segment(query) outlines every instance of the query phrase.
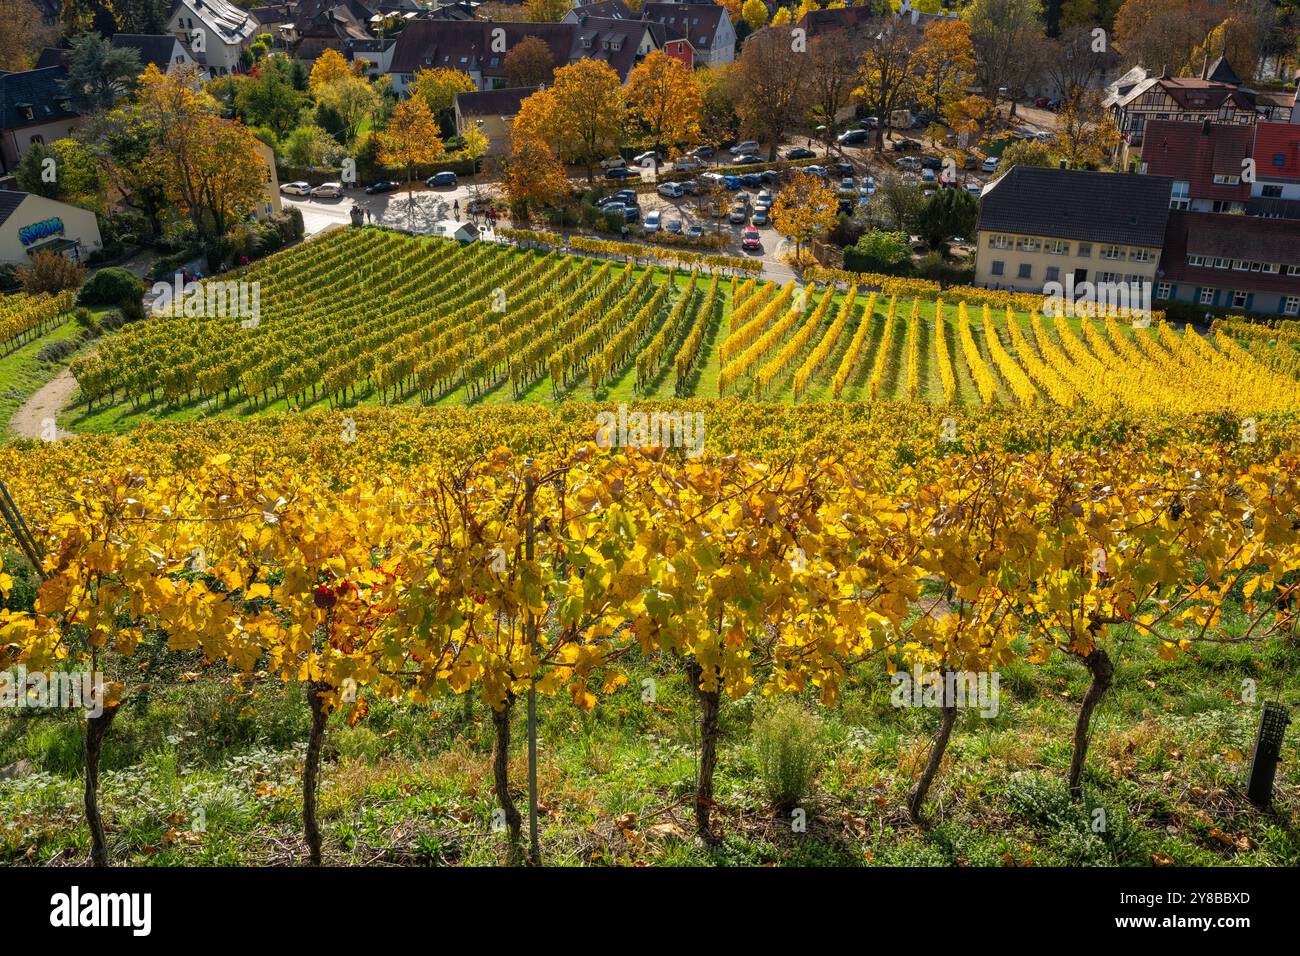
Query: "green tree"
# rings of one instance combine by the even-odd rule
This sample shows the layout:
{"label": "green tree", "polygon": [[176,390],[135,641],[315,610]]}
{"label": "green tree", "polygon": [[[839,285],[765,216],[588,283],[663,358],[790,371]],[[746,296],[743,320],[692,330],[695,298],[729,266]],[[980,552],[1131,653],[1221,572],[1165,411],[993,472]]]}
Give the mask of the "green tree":
{"label": "green tree", "polygon": [[896,271],[911,258],[908,233],[897,231],[872,230],[863,234],[855,245],[846,249],[844,254],[846,267],[854,271],[882,273],[888,274]]}
{"label": "green tree", "polygon": [[142,68],[138,53],[133,49],[112,47],[109,41],[94,33],[84,33],[74,39],[68,55],[67,72],[64,87],[72,104],[79,112],[87,113],[110,109],[119,98],[129,92]]}
{"label": "green tree", "polygon": [[932,195],[921,208],[917,219],[918,232],[932,248],[941,248],[954,237],[969,237],[973,235],[978,211],[978,203],[965,189],[942,188]]}
{"label": "green tree", "polygon": [[91,150],[76,140],[64,138],[49,144],[33,144],[24,156],[16,171],[17,183],[22,190],[101,213],[105,210],[105,181],[101,163]]}
{"label": "green tree", "polygon": [[267,126],[279,137],[283,137],[297,126],[308,98],[294,87],[291,64],[284,56],[274,56],[267,59],[255,75],[240,76],[235,82],[234,106],[236,114],[246,125],[254,127]]}

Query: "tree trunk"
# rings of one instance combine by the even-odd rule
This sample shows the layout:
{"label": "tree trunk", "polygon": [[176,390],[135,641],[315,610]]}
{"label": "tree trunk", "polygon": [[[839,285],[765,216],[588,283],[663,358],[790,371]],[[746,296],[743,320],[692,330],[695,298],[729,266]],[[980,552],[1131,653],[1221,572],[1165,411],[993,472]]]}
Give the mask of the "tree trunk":
{"label": "tree trunk", "polygon": [[307,695],[312,714],[312,719],[303,771],[303,812],[304,834],[309,850],[309,863],[313,866],[321,866],[321,836],[316,814],[321,750],[328,716],[324,695],[329,689],[326,685],[316,682],[307,684]]}
{"label": "tree trunk", "polygon": [[85,760],[85,784],[84,801],[86,817],[92,840],[92,866],[107,867],[109,863],[103,822],[98,803],[99,772],[103,741],[120,706],[104,706],[100,716],[87,718],[84,754]]}
{"label": "tree trunk", "polygon": [[924,803],[942,762],[956,720],[957,710],[955,698],[950,701],[947,696],[947,675],[945,674],[944,691],[945,695],[942,708],[940,728],[932,743],[926,766],[913,791],[909,794],[908,805],[909,817],[916,826],[924,827],[928,825],[922,814]]}
{"label": "tree trunk", "polygon": [[1092,653],[1083,659],[1092,676],[1092,681],[1083,699],[1074,732],[1073,751],[1069,774],[1069,787],[1071,796],[1075,801],[1082,798],[1082,775],[1088,750],[1091,717],[1100,699],[1113,683],[1114,667],[1106,652],[1099,646],[1094,646]]}
{"label": "tree trunk", "polygon": [[719,725],[720,691],[705,691],[700,688],[703,670],[693,659],[687,662],[687,674],[697,695],[700,708],[700,742],[699,770],[695,803],[696,832],[699,839],[706,843],[716,843],[718,839],[712,831],[710,816],[713,803],[713,778],[717,760],[717,746]]}
{"label": "tree trunk", "polygon": [[510,734],[510,718],[514,698],[510,695],[500,708],[492,710],[496,735],[493,767],[495,788],[509,834],[509,861],[511,865],[520,865],[523,861],[522,830],[522,818],[510,794],[508,769]]}

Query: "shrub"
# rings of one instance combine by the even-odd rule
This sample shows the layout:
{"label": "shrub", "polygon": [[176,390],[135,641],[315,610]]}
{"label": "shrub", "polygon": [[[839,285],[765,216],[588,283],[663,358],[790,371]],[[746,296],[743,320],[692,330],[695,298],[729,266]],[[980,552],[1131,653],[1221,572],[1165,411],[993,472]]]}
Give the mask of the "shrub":
{"label": "shrub", "polygon": [[36,252],[32,258],[32,264],[18,268],[17,275],[24,291],[30,294],[48,293],[55,294],[62,291],[79,287],[85,279],[85,267],[80,263],[53,252]]}
{"label": "shrub", "polygon": [[786,810],[796,806],[805,795],[821,762],[824,744],[822,723],[819,717],[794,700],[783,699],[775,702],[756,720],[752,728],[753,740],[760,776],[768,796],[779,809]]}
{"label": "shrub", "polygon": [[911,256],[908,239],[906,233],[873,230],[865,233],[859,238],[854,246],[845,249],[844,256],[845,267],[851,271],[887,274],[905,271]]}
{"label": "shrub", "polygon": [[144,289],[140,280],[126,268],[114,267],[99,270],[88,280],[78,296],[78,304],[85,306],[119,306],[142,298]]}

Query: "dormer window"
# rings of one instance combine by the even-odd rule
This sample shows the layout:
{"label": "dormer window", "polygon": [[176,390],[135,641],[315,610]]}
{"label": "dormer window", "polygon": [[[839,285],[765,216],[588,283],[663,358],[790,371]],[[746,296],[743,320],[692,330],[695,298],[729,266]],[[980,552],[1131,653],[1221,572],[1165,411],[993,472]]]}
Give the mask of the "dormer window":
{"label": "dormer window", "polygon": [[34,119],[34,109],[32,105],[28,104],[18,104],[18,108],[23,117],[28,120]]}
{"label": "dormer window", "polygon": [[591,49],[592,41],[590,37],[583,37],[583,47],[586,49]]}
{"label": "dormer window", "polygon": [[72,107],[69,99],[60,99],[57,104],[60,110],[66,112],[72,112]]}

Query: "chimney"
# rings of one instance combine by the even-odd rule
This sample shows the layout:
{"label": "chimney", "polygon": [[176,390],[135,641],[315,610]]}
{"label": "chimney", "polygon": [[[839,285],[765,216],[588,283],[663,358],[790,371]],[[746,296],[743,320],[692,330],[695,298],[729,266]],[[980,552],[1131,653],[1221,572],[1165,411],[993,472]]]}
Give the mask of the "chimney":
{"label": "chimney", "polygon": [[1208,50],[1204,58],[1201,74],[1201,79],[1208,79],[1209,71],[1209,54]]}

